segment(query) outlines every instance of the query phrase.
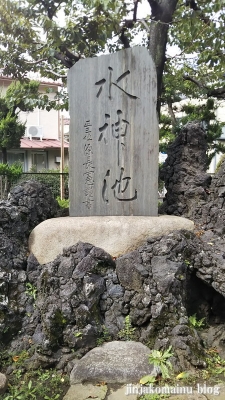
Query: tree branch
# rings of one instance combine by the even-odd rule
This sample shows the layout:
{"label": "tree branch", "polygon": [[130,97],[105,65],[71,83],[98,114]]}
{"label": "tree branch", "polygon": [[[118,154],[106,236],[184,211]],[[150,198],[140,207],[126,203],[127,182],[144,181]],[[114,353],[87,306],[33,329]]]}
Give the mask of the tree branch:
{"label": "tree branch", "polygon": [[176,123],[176,119],[175,114],[172,107],[172,102],[173,101],[169,100],[167,102],[168,107],[168,111],[170,115],[172,123],[173,128],[175,127]]}
{"label": "tree branch", "polygon": [[157,0],[148,0],[148,2],[152,11],[153,14],[157,14],[160,10],[160,7]]}
{"label": "tree branch", "polygon": [[57,60],[61,61],[62,64],[68,68],[71,68],[74,64],[71,59],[70,61],[64,54],[57,52],[56,53],[55,51],[54,56]]}
{"label": "tree branch", "polygon": [[46,71],[50,73],[59,78],[63,78],[61,79],[66,78],[67,78],[67,75],[61,75],[49,69],[46,69]]}
{"label": "tree branch", "polygon": [[209,25],[210,23],[210,18],[205,16],[201,10],[201,9],[197,4],[195,1],[196,0],[186,0],[186,4],[187,8],[189,5],[190,9],[191,9],[196,12],[199,12],[199,16],[202,21],[206,24]]}
{"label": "tree branch", "polygon": [[129,40],[127,36],[125,34],[126,29],[124,26],[121,30],[121,35],[120,33],[119,39],[120,39],[124,46],[124,48],[130,48]]}
{"label": "tree branch", "polygon": [[218,99],[225,99],[225,87],[223,87],[212,89],[209,88],[201,82],[192,77],[186,75],[182,77],[184,78],[182,79],[190,81],[199,87],[200,89],[205,91],[207,95],[207,97],[214,97]]}
{"label": "tree branch", "polygon": [[134,4],[133,17],[133,21],[136,22],[137,20],[137,12],[139,0],[134,0]]}
{"label": "tree branch", "polygon": [[55,51],[54,56],[57,59],[65,66],[68,68],[70,68],[78,61],[82,58],[83,58],[82,56],[75,53],[73,53],[63,45],[61,45],[60,48],[61,52],[59,52]]}
{"label": "tree branch", "polygon": [[72,60],[76,62],[80,60],[82,57],[82,56],[76,53],[71,52],[65,45],[62,45],[61,44],[60,49],[64,54],[65,52],[66,57],[67,57]]}
{"label": "tree branch", "polygon": [[54,16],[57,10],[60,7],[61,3],[65,0],[61,0],[56,7],[54,4],[54,1],[50,2],[50,6],[48,3],[47,5],[45,0],[40,0],[40,1],[47,13],[49,19],[50,19],[51,21]]}
{"label": "tree branch", "polygon": [[194,83],[196,85],[201,89],[207,89],[207,87],[206,86],[202,84],[203,83],[199,81],[194,78],[190,77],[192,76],[184,75],[183,78],[185,80],[190,81]]}
{"label": "tree branch", "polygon": [[26,64],[31,65],[35,65],[40,63],[44,61],[45,61],[49,60],[47,58],[44,58],[40,59],[36,61],[31,62],[27,61],[26,60]]}

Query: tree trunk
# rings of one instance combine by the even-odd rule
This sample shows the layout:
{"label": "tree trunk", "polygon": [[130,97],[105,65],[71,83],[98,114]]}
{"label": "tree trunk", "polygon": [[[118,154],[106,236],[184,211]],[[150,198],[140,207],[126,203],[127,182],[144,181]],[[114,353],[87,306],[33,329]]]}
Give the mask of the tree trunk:
{"label": "tree trunk", "polygon": [[161,99],[162,85],[162,79],[166,57],[165,56],[167,42],[168,38],[168,34],[169,26],[172,21],[173,15],[177,6],[178,0],[148,0],[152,11],[151,19],[152,18],[150,29],[149,49],[154,61],[156,66],[157,78],[157,107],[158,115],[160,112]]}
{"label": "tree trunk", "polygon": [[3,164],[7,164],[7,149],[6,148],[2,148],[2,162]]}

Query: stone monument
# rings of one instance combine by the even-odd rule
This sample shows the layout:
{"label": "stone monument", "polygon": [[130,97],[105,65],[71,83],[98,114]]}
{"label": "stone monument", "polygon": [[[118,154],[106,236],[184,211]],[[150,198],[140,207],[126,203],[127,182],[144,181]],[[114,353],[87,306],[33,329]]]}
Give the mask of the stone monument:
{"label": "stone monument", "polygon": [[112,54],[81,60],[70,69],[68,76],[68,86],[70,102],[70,116],[71,120],[70,133],[70,216],[156,216],[158,212],[158,124],[156,112],[156,75],[154,63],[147,49],[143,47],[135,47]]}
{"label": "stone monument", "polygon": [[178,229],[194,230],[194,223],[181,217],[158,216],[158,123],[156,113],[156,74],[154,64],[148,50],[142,47],[137,47],[112,54],[78,61],[70,70],[68,76],[68,86],[70,105],[70,217],[49,219],[38,225],[32,232],[29,239],[29,249],[41,264],[52,261],[66,248],[80,241],[90,243],[105,250],[113,257],[118,257],[143,245],[147,238],[160,236]]}

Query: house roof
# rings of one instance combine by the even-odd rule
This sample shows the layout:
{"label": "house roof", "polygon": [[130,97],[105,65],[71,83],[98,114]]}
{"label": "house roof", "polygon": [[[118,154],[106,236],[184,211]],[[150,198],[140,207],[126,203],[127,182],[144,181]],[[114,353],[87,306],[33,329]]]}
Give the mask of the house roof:
{"label": "house roof", "polygon": [[[44,139],[40,140],[34,139],[30,140],[29,138],[22,138],[20,141],[20,148],[25,149],[42,149],[40,150],[54,148],[56,149],[61,148],[61,141],[54,139]],[[64,142],[64,148],[69,148],[69,144],[68,142]]]}
{"label": "house roof", "polygon": [[[48,86],[57,87],[62,86],[62,82],[60,80],[54,81],[50,79],[44,79],[39,77],[41,76],[35,75],[37,76],[33,75],[35,76],[28,76],[29,80],[34,80],[39,81],[41,86],[45,86],[50,87]],[[7,82],[8,86],[11,83],[16,81],[16,79],[12,77],[2,75],[0,69],[0,81],[5,82]]]}

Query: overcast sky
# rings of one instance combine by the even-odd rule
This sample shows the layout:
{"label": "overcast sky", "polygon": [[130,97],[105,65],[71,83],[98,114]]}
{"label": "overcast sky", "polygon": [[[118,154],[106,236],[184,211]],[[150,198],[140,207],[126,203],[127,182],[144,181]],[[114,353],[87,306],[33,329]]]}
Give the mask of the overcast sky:
{"label": "overcast sky", "polygon": [[148,13],[149,16],[150,12],[150,8],[149,4],[147,0],[142,0],[142,2],[138,4],[138,11],[137,18],[145,18]]}

